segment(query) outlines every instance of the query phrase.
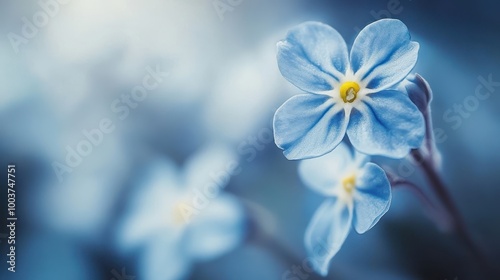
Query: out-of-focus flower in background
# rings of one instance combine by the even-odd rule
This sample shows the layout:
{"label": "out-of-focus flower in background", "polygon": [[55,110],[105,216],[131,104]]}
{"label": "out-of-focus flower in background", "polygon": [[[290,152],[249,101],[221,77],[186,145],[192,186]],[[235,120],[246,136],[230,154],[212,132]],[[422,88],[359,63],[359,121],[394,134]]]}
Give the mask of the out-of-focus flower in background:
{"label": "out-of-focus flower in background", "polygon": [[[479,235],[496,255],[500,225],[491,221],[491,215],[498,212],[498,146],[495,142],[499,135],[497,85],[482,88],[480,93],[489,94],[487,101],[481,100],[473,111],[456,111],[458,105],[466,109],[475,104],[470,95],[487,80],[498,80],[498,24],[496,4],[486,1],[445,3],[439,2],[374,0],[369,2],[264,0],[243,1],[220,18],[211,1],[146,0],[142,1],[52,0],[27,0],[0,2],[0,160],[3,166],[14,162],[18,168],[17,209],[20,215],[17,226],[18,272],[0,271],[0,279],[86,279],[121,280],[116,275],[124,271],[140,280],[140,272],[147,271],[146,252],[168,254],[177,250],[175,246],[155,252],[150,249],[163,242],[160,227],[151,229],[149,237],[125,243],[124,230],[132,237],[136,222],[151,226],[165,222],[159,213],[163,210],[171,217],[165,205],[170,198],[145,197],[153,192],[146,171],[166,166],[163,176],[181,189],[204,185],[212,172],[226,171],[210,160],[230,163],[221,151],[194,167],[192,155],[211,142],[226,145],[241,158],[241,172],[231,178],[228,191],[268,210],[266,215],[273,216],[273,235],[301,259],[307,256],[302,242],[307,222],[324,198],[302,186],[296,172],[296,163],[287,161],[272,142],[272,116],[276,108],[299,89],[281,77],[276,60],[276,42],[285,37],[287,30],[304,21],[321,21],[335,27],[348,41],[355,38],[359,26],[387,16],[404,20],[421,46],[417,71],[425,76],[435,91],[433,110],[436,131],[445,131],[438,145],[444,156],[443,172],[468,220],[473,221]],[[429,229],[427,219],[421,215],[421,206],[412,196],[404,197],[405,192],[395,191],[391,209],[377,226],[362,236],[350,234],[331,266],[331,276],[343,278],[404,279],[451,279],[467,270],[477,279],[478,271],[470,267],[459,246],[452,244],[452,240]],[[266,249],[245,244],[218,258],[186,258],[161,265],[166,269],[191,274],[191,279],[280,279],[285,271],[301,263],[290,264]],[[68,146],[75,149],[85,136],[82,131],[95,129],[103,118],[111,119],[116,128],[60,181],[52,166],[55,161],[64,164]],[[112,111],[111,104],[142,83],[149,66],[170,73],[123,121]],[[12,33],[22,36],[27,21],[37,25],[43,20],[46,13],[48,21],[17,47],[12,45],[8,36]],[[0,229],[0,252],[9,246]],[[225,201],[228,196],[222,192],[210,202],[215,206],[219,198]],[[203,239],[187,238],[178,244],[187,245]],[[192,232],[201,233],[218,228],[214,225]],[[151,199],[142,212],[138,201]],[[176,188],[166,184],[163,195]],[[411,177],[423,181],[415,171]],[[122,237],[117,250],[117,236]],[[5,191],[0,197],[4,206]],[[243,236],[250,228],[242,228]]]}
{"label": "out-of-focus flower in background", "polygon": [[388,210],[391,202],[391,186],[382,168],[375,164],[370,162],[368,157],[352,150],[347,144],[340,144],[334,151],[324,156],[312,159],[304,160],[299,164],[299,172],[302,179],[307,186],[327,197],[327,199],[316,212],[306,232],[305,239],[306,247],[316,269],[323,275],[327,275],[330,261],[341,247],[350,231],[352,225],[359,234],[364,233],[373,227]]}
{"label": "out-of-focus flower in background", "polygon": [[147,164],[144,175],[132,193],[127,214],[117,232],[120,252],[137,252],[140,279],[181,279],[188,275],[189,269],[194,262],[215,258],[235,248],[244,238],[246,220],[243,208],[234,197],[222,191],[230,177],[229,173],[219,176],[221,170],[227,170],[227,164],[235,163],[235,159],[230,151],[223,148],[208,147],[192,157],[187,163],[183,171],[179,171],[173,162],[166,159],[158,159]]}
{"label": "out-of-focus flower in background", "polygon": [[[114,134],[104,136],[103,143],[93,149],[92,153],[86,157],[81,157],[80,163],[73,168],[71,172],[63,175],[60,182],[51,169],[51,176],[40,183],[36,191],[39,195],[32,199],[32,209],[37,209],[36,214],[32,216],[35,223],[51,229],[60,234],[62,233],[87,243],[100,244],[104,241],[103,237],[108,229],[109,223],[113,217],[114,209],[126,184],[127,174],[131,167],[130,157],[123,152],[125,148],[121,138]],[[72,143],[81,136],[79,131],[68,133],[63,138],[66,143]],[[69,155],[62,154],[53,158],[62,159]]]}
{"label": "out-of-focus flower in background", "polygon": [[273,35],[258,42],[254,50],[237,56],[222,68],[224,73],[216,79],[212,95],[207,98],[203,118],[206,129],[212,137],[223,140],[240,141],[248,136],[252,132],[262,128],[271,126],[269,119],[279,101],[286,97],[288,92],[293,92],[292,86],[282,79],[275,61],[275,39],[278,35]]}

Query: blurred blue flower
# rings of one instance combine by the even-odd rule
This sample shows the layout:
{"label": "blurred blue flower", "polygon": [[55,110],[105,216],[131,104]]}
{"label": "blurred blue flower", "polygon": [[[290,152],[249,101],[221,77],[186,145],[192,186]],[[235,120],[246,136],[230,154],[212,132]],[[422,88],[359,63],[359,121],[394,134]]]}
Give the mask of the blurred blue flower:
{"label": "blurred blue flower", "polygon": [[346,144],[342,144],[332,152],[322,157],[302,161],[299,166],[299,174],[305,184],[312,189],[326,196],[326,200],[315,213],[306,231],[305,240],[306,248],[316,270],[323,275],[327,275],[329,262],[338,251],[344,242],[350,230],[352,224],[357,232],[361,234],[371,229],[388,210],[391,202],[391,186],[382,168],[375,164],[370,162],[368,157],[352,150]]}
{"label": "blurred blue flower", "polygon": [[346,133],[352,144],[358,151],[368,154],[399,158],[406,156],[412,148],[418,148],[424,139],[425,127],[422,115],[406,94],[396,87],[411,72],[417,60],[419,44],[411,40],[408,29],[401,21],[393,19],[383,19],[366,26],[355,39],[349,56],[346,43],[337,31],[329,26],[318,22],[306,22],[292,29],[285,40],[278,43],[277,61],[282,75],[291,83],[308,93],[294,96],[285,102],[276,112],[274,119],[275,143],[281,148],[288,159],[302,159],[320,156],[332,151],[342,140]]}
{"label": "blurred blue flower", "polygon": [[[221,255],[233,249],[242,241],[245,222],[243,209],[233,196],[220,192],[229,179],[210,179],[207,169],[217,173],[221,164],[227,164],[227,157],[222,157],[223,152],[216,149],[198,154],[186,164],[184,172],[179,172],[174,164],[166,160],[160,160],[151,164],[141,185],[130,209],[130,213],[123,224],[119,233],[119,245],[124,252],[136,249],[141,249],[139,257],[139,269],[140,279],[151,280],[162,279],[160,280],[181,279],[186,277],[192,262],[211,259]],[[208,193],[208,185],[212,186]]]}

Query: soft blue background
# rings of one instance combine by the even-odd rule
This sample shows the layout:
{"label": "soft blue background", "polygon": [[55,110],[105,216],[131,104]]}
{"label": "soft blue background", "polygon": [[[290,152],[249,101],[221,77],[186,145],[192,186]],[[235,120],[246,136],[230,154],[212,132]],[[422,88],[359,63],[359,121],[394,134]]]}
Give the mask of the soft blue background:
{"label": "soft blue background", "polygon": [[[350,45],[361,27],[377,19],[392,1],[351,1],[245,0],[220,20],[210,0],[182,1],[167,0],[123,1],[72,0],[16,54],[6,38],[9,32],[20,33],[21,17],[30,17],[40,9],[36,1],[8,1],[0,3],[0,168],[12,162],[17,163],[18,271],[14,276],[6,271],[6,240],[0,240],[1,279],[113,279],[112,270],[125,269],[134,276],[138,266],[134,259],[120,256],[113,247],[117,221],[124,218],[129,191],[141,176],[143,166],[157,156],[172,158],[181,167],[188,157],[209,143],[225,144],[239,156],[242,172],[230,179],[228,190],[265,208],[272,225],[271,232],[301,260],[306,257],[303,242],[304,229],[323,198],[304,187],[298,179],[295,162],[287,161],[273,143],[263,138],[251,149],[252,138],[269,133],[273,111],[290,96],[300,92],[280,77],[275,60],[275,43],[284,37],[288,28],[307,20],[323,21],[337,29]],[[500,86],[456,127],[442,115],[474,95],[480,76],[500,82],[500,21],[497,1],[435,1],[399,0],[399,7],[384,15],[401,19],[421,46],[416,71],[428,80],[434,91],[434,125],[446,133],[448,139],[438,145],[443,157],[443,175],[473,234],[497,263],[500,256],[500,206],[500,144]],[[352,233],[332,263],[331,272],[337,279],[483,279],[474,260],[454,236],[438,230],[420,202],[406,190],[396,190],[390,211],[375,228],[362,236]],[[290,265],[261,246],[246,243],[225,256],[194,266],[190,279],[281,279]],[[82,137],[81,130],[95,128],[103,117],[110,117],[117,126],[72,174],[67,174],[63,183],[59,183],[51,167],[52,161],[63,161],[67,144],[74,147]],[[112,101],[141,82],[147,66],[157,66],[171,73],[123,122],[108,108]],[[0,218],[4,222],[6,211],[6,171],[0,171],[2,182]],[[413,180],[425,184],[425,180],[416,172]]]}

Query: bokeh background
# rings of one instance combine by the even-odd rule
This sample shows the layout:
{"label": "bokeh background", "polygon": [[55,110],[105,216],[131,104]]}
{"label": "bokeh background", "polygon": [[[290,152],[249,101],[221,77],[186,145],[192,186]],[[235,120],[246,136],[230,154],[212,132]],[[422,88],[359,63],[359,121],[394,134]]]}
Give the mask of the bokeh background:
{"label": "bokeh background", "polygon": [[[442,131],[439,146],[443,159],[443,176],[468,226],[491,260],[500,266],[500,172],[500,86],[492,86],[489,97],[459,114],[455,106],[471,101],[482,79],[500,81],[500,18],[496,15],[500,5],[497,1],[434,1],[400,0],[353,1],[245,0],[222,3],[239,3],[220,15],[211,0],[108,0],[67,0],[33,36],[14,48],[7,34],[22,34],[23,18],[33,21],[33,16],[43,9],[38,1],[3,0],[0,4],[0,173],[1,180],[0,279],[120,279],[115,273],[123,270],[140,280],[140,254],[124,255],[116,242],[121,230],[120,222],[128,220],[137,191],[144,187],[145,168],[159,159],[169,160],[182,171],[191,158],[210,146],[222,147],[239,163],[240,173],[232,175],[224,191],[259,210],[259,216],[268,231],[287,251],[287,258],[269,246],[252,241],[253,226],[242,227],[242,241],[228,252],[208,260],[194,262],[181,279],[288,279],[284,273],[306,257],[303,238],[308,222],[323,198],[305,187],[296,174],[297,163],[286,160],[271,138],[273,111],[289,97],[300,92],[281,77],[275,61],[276,42],[284,38],[288,28],[307,20],[322,21],[336,28],[350,45],[364,25],[383,17],[401,18],[421,46],[416,71],[428,80],[435,94],[432,104],[434,126]],[[331,264],[329,279],[489,279],[473,257],[453,234],[440,230],[417,197],[405,190],[395,190],[392,207],[377,226],[364,235],[352,233]],[[74,148],[84,137],[81,131],[97,128],[103,118],[111,119],[116,128],[60,182],[54,171],[53,162],[64,163],[67,145]],[[16,273],[7,272],[6,216],[7,212],[6,167],[10,162],[17,165],[17,246]],[[141,83],[149,67],[169,73],[122,121],[110,107],[113,102]],[[198,172],[218,172],[220,167],[208,164]],[[425,187],[426,182],[418,171],[411,178]],[[166,271],[175,270],[176,262],[163,264]]]}

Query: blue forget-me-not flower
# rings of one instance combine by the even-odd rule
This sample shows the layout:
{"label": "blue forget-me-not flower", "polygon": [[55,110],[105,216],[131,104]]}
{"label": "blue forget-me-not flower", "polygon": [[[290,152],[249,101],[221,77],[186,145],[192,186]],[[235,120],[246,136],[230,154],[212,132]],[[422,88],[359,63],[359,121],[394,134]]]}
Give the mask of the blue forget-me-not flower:
{"label": "blue forget-me-not flower", "polygon": [[146,170],[145,174],[129,208],[129,213],[119,229],[119,247],[125,253],[138,252],[138,262],[139,278],[146,280],[176,280],[185,279],[193,262],[215,258],[233,249],[243,241],[246,221],[243,208],[234,197],[226,193],[220,192],[226,182],[212,179],[209,173],[221,171],[232,158],[227,156],[227,150],[216,148],[210,148],[198,154],[188,161],[184,170],[178,170],[175,164],[165,159],[152,162]]}
{"label": "blue forget-me-not flower", "polygon": [[425,128],[423,116],[404,91],[398,90],[398,85],[412,70],[417,60],[419,44],[411,40],[408,29],[401,21],[393,19],[382,19],[366,26],[355,39],[349,55],[346,43],[338,32],[330,26],[317,22],[306,22],[292,29],[288,34],[285,40],[278,43],[278,65],[283,76],[290,82],[307,93],[294,96],[285,102],[276,112],[274,119],[275,143],[281,148],[288,159],[303,159],[321,156],[333,150],[342,140],[346,134],[355,149],[366,154],[400,158],[406,156],[412,148],[419,148],[424,138]]}
{"label": "blue forget-me-not flower", "polygon": [[301,161],[299,165],[299,174],[304,183],[309,187],[327,197],[326,201],[321,205],[314,215],[306,231],[305,240],[306,248],[316,270],[323,275],[327,275],[329,262],[338,251],[344,242],[352,225],[358,233],[363,233],[371,229],[388,210],[391,202],[391,188],[390,183],[383,169],[371,162],[367,156],[356,152],[345,144],[341,144],[332,152],[321,157]]}

